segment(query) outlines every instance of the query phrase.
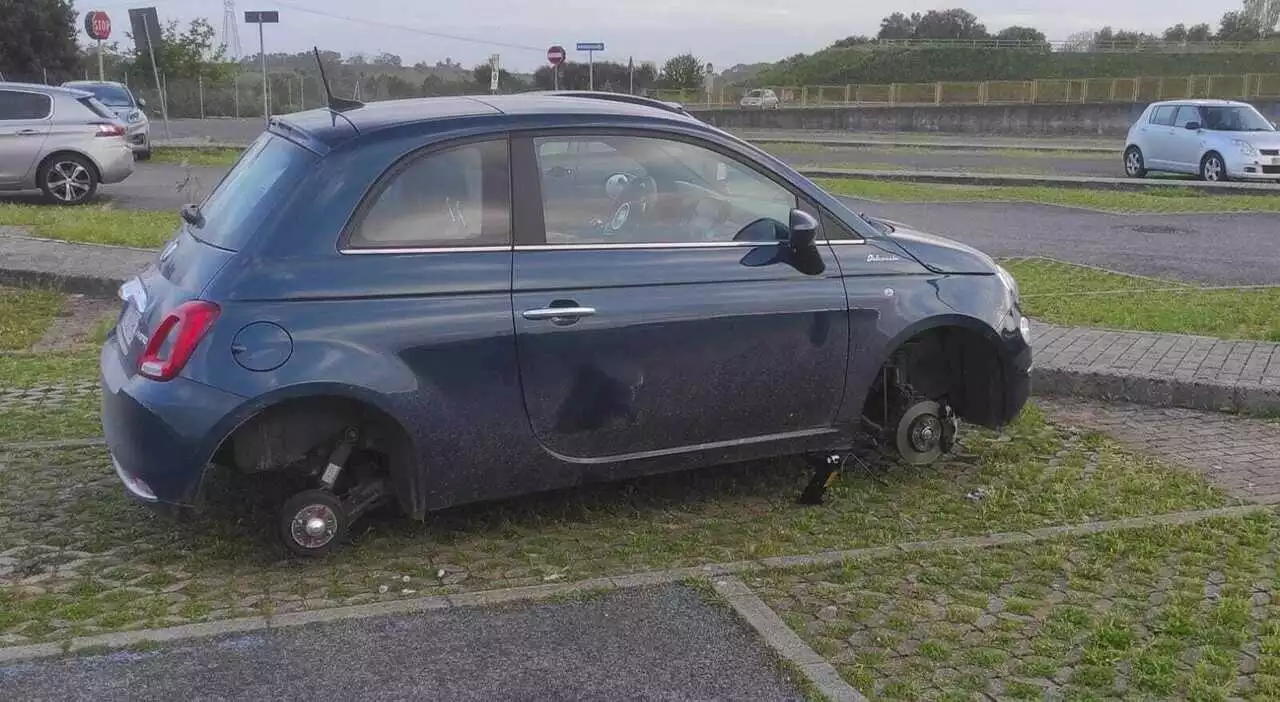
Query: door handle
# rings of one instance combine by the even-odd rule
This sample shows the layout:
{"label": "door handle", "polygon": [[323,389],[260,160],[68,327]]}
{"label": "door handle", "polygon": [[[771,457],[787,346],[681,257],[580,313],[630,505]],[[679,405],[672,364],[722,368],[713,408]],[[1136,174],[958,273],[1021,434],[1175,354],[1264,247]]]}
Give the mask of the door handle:
{"label": "door handle", "polygon": [[16,130],[15,134],[19,136],[24,136],[35,135],[39,134],[39,130],[30,128]]}
{"label": "door handle", "polygon": [[575,306],[571,307],[553,307],[525,310],[522,314],[523,319],[534,321],[549,320],[558,325],[564,325],[573,324],[581,318],[596,315],[596,309],[589,307]]}

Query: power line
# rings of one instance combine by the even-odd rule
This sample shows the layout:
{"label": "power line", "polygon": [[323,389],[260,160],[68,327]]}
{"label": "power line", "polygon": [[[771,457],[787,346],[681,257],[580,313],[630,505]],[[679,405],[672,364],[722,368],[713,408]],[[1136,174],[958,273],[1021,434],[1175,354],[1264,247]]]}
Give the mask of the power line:
{"label": "power line", "polygon": [[326,12],[279,0],[274,0],[274,4],[307,14],[383,28],[393,29],[435,37],[488,46],[494,46],[512,49],[532,51],[541,53],[545,51],[545,47],[540,47],[480,39],[431,31],[407,25],[342,15]]}

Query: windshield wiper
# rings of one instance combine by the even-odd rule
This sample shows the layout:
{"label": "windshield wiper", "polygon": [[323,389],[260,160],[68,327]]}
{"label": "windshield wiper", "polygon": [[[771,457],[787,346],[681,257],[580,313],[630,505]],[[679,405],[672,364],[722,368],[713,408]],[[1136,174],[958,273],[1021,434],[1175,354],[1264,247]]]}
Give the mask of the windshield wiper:
{"label": "windshield wiper", "polygon": [[183,220],[189,224],[198,228],[204,227],[205,220],[199,206],[195,204],[187,204],[181,208],[180,212]]}

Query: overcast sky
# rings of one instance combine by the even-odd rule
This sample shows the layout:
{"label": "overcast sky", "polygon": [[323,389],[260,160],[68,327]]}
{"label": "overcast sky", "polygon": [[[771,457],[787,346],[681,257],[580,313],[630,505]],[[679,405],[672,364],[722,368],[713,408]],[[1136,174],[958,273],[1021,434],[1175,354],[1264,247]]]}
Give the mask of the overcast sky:
{"label": "overcast sky", "polygon": [[[348,55],[359,52],[371,55],[384,51],[400,55],[406,65],[450,58],[469,66],[499,52],[504,67],[527,71],[543,64],[545,47],[555,42],[565,45],[574,60],[573,43],[581,41],[604,41],[607,49],[601,59],[658,61],[689,50],[720,69],[735,64],[774,60],[800,52],[811,52],[851,34],[875,35],[882,16],[894,11],[910,12],[961,6],[977,14],[991,32],[1012,24],[1034,25],[1053,39],[1100,26],[1155,31],[1179,22],[1216,24],[1223,12],[1239,7],[1239,0],[969,0],[965,2],[918,2],[866,3],[841,0],[484,0],[235,0],[240,21],[244,10],[280,10],[282,24],[266,27],[267,51],[304,51],[314,44]],[[163,20],[207,17],[221,33],[224,0],[74,0],[78,11],[105,10],[113,17],[113,38],[125,39],[128,7],[155,6]],[[239,25],[243,53],[256,55],[258,44],[256,27]],[[452,35],[459,38],[434,37],[424,32]]]}

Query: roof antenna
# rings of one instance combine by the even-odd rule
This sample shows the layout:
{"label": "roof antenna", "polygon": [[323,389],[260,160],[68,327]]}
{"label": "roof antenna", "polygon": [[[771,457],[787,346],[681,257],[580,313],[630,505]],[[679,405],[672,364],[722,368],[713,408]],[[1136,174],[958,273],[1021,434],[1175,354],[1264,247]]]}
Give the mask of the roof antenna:
{"label": "roof antenna", "polygon": [[331,111],[340,112],[357,109],[364,106],[363,102],[336,97],[332,94],[331,88],[326,76],[322,61],[317,47],[313,47],[313,51],[316,59],[320,74],[321,82],[325,91],[328,107]]}

